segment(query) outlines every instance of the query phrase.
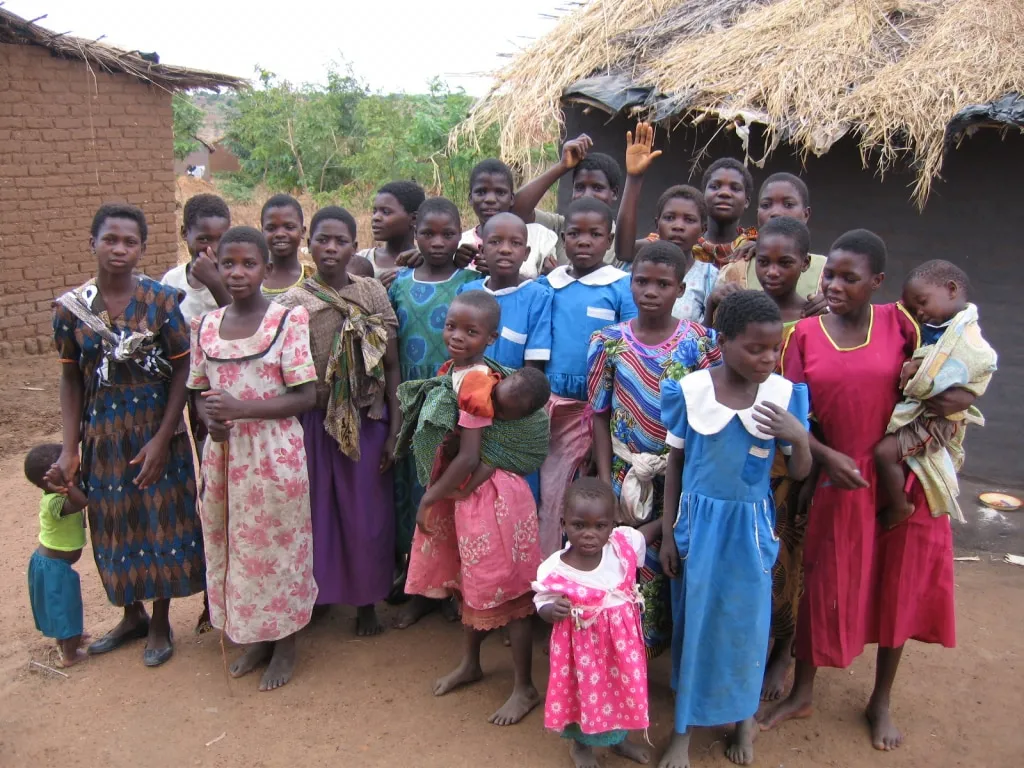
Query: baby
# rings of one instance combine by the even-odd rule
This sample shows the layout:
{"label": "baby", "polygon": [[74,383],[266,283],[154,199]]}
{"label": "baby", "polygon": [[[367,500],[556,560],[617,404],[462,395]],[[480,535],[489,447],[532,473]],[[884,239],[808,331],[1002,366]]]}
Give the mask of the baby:
{"label": "baby", "polygon": [[36,627],[44,636],[57,640],[60,667],[68,667],[86,659],[81,647],[83,643],[83,606],[79,576],[72,566],[79,560],[85,543],[84,514],[88,502],[84,492],[75,485],[64,487],[62,476],[55,465],[63,447],[59,444],[42,444],[31,449],[25,459],[24,469],[27,479],[43,491],[39,509],[39,545],[30,560],[28,572],[29,596]]}
{"label": "baby", "polygon": [[885,437],[874,449],[879,480],[889,501],[884,523],[890,528],[907,519],[915,510],[905,494],[904,460],[920,479],[933,514],[949,514],[962,519],[956,498],[958,490],[956,474],[963,462],[963,439],[966,422],[984,425],[983,415],[974,407],[945,417],[937,414],[928,400],[948,390],[962,387],[978,397],[984,393],[996,368],[997,355],[981,335],[976,306],[967,301],[969,286],[968,276],[959,268],[948,261],[931,260],[911,271],[904,285],[902,302],[920,323],[922,345],[904,367],[900,383],[906,399],[896,406]]}

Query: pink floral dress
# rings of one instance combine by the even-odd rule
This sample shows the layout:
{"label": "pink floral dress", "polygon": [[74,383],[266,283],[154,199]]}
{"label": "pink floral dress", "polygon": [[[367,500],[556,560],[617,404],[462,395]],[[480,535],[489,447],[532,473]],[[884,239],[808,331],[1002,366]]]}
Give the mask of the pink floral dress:
{"label": "pink floral dress", "polygon": [[[649,726],[646,657],[640,622],[641,602],[636,586],[636,573],[640,555],[646,548],[642,533],[630,528],[620,527],[615,529],[605,547],[601,566],[593,573],[579,571],[561,562],[561,551],[553,555],[541,566],[535,585],[538,606],[552,601],[559,595],[567,597],[572,605],[572,616],[553,625],[550,643],[550,674],[545,706],[545,728],[558,731],[577,730],[585,735],[644,729]],[[617,583],[607,580],[608,573],[618,573]],[[618,560],[616,570],[608,558]]]}
{"label": "pink floral dress", "polygon": [[[307,625],[318,591],[313,576],[311,517],[303,431],[297,417],[283,420],[236,420],[227,441],[219,443],[206,439],[202,464],[201,514],[207,562],[207,581],[212,623],[239,644],[279,640]],[[302,307],[290,310],[271,302],[257,332],[247,339],[225,340],[219,334],[225,309],[216,310],[192,321],[191,369],[187,387],[198,390],[222,390],[241,400],[269,399],[284,394],[288,389],[317,379],[309,347],[308,314]]]}

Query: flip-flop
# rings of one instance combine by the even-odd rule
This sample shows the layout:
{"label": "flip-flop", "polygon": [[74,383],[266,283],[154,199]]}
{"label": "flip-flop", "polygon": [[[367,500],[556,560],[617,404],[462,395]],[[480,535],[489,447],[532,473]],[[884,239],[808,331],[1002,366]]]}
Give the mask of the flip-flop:
{"label": "flip-flop", "polygon": [[87,649],[88,655],[99,655],[107,653],[117,649],[126,643],[135,640],[144,639],[148,636],[149,630],[149,622],[147,621],[128,632],[124,633],[119,636],[114,636],[108,633],[98,640],[90,644]]}

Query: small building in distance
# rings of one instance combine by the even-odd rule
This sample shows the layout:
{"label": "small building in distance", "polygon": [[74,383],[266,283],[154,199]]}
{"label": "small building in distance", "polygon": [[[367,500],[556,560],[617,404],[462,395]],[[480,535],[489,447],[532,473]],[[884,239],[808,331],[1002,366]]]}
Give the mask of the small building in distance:
{"label": "small building in distance", "polygon": [[0,355],[51,350],[51,306],[54,298],[68,288],[81,284],[95,273],[95,258],[87,247],[92,214],[102,203],[120,201],[140,206],[147,216],[150,239],[140,269],[157,278],[176,262],[176,225],[171,96],[177,90],[245,87],[244,79],[158,63],[157,55],[122,50],[97,42],[54,33],[0,7],[0,248],[4,268],[0,275]]}
{"label": "small building in distance", "polygon": [[[966,475],[992,482],[1021,486],[1019,425],[1024,419],[1024,333],[1019,313],[1024,289],[1020,219],[1024,198],[1024,50],[1018,42],[1024,25],[1024,5],[1018,0],[942,0],[866,3],[855,0],[667,0],[595,0],[579,7],[497,73],[494,86],[460,130],[468,135],[499,124],[504,160],[527,164],[538,145],[587,132],[596,149],[623,161],[626,134],[640,117],[657,123],[656,148],[664,151],[644,180],[640,225],[653,227],[655,201],[668,185],[699,182],[703,171],[712,160],[728,155],[748,162],[757,186],[772,172],[787,171],[803,176],[810,188],[812,249],[823,254],[840,233],[863,226],[884,237],[891,255],[880,301],[896,300],[909,268],[933,257],[954,261],[968,273],[986,337],[1000,354],[999,370],[980,405],[988,424],[968,435]],[[755,224],[756,200],[751,202],[744,225]],[[570,190],[563,187],[560,201],[564,206]]]}

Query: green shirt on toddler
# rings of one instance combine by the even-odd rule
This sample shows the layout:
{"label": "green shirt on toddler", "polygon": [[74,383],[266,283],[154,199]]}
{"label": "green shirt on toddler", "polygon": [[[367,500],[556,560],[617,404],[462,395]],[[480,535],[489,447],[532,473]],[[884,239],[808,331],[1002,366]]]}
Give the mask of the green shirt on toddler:
{"label": "green shirt on toddler", "polygon": [[44,493],[40,501],[39,526],[39,543],[52,550],[68,552],[80,550],[85,546],[84,511],[61,516],[61,513],[67,496],[57,493]]}

